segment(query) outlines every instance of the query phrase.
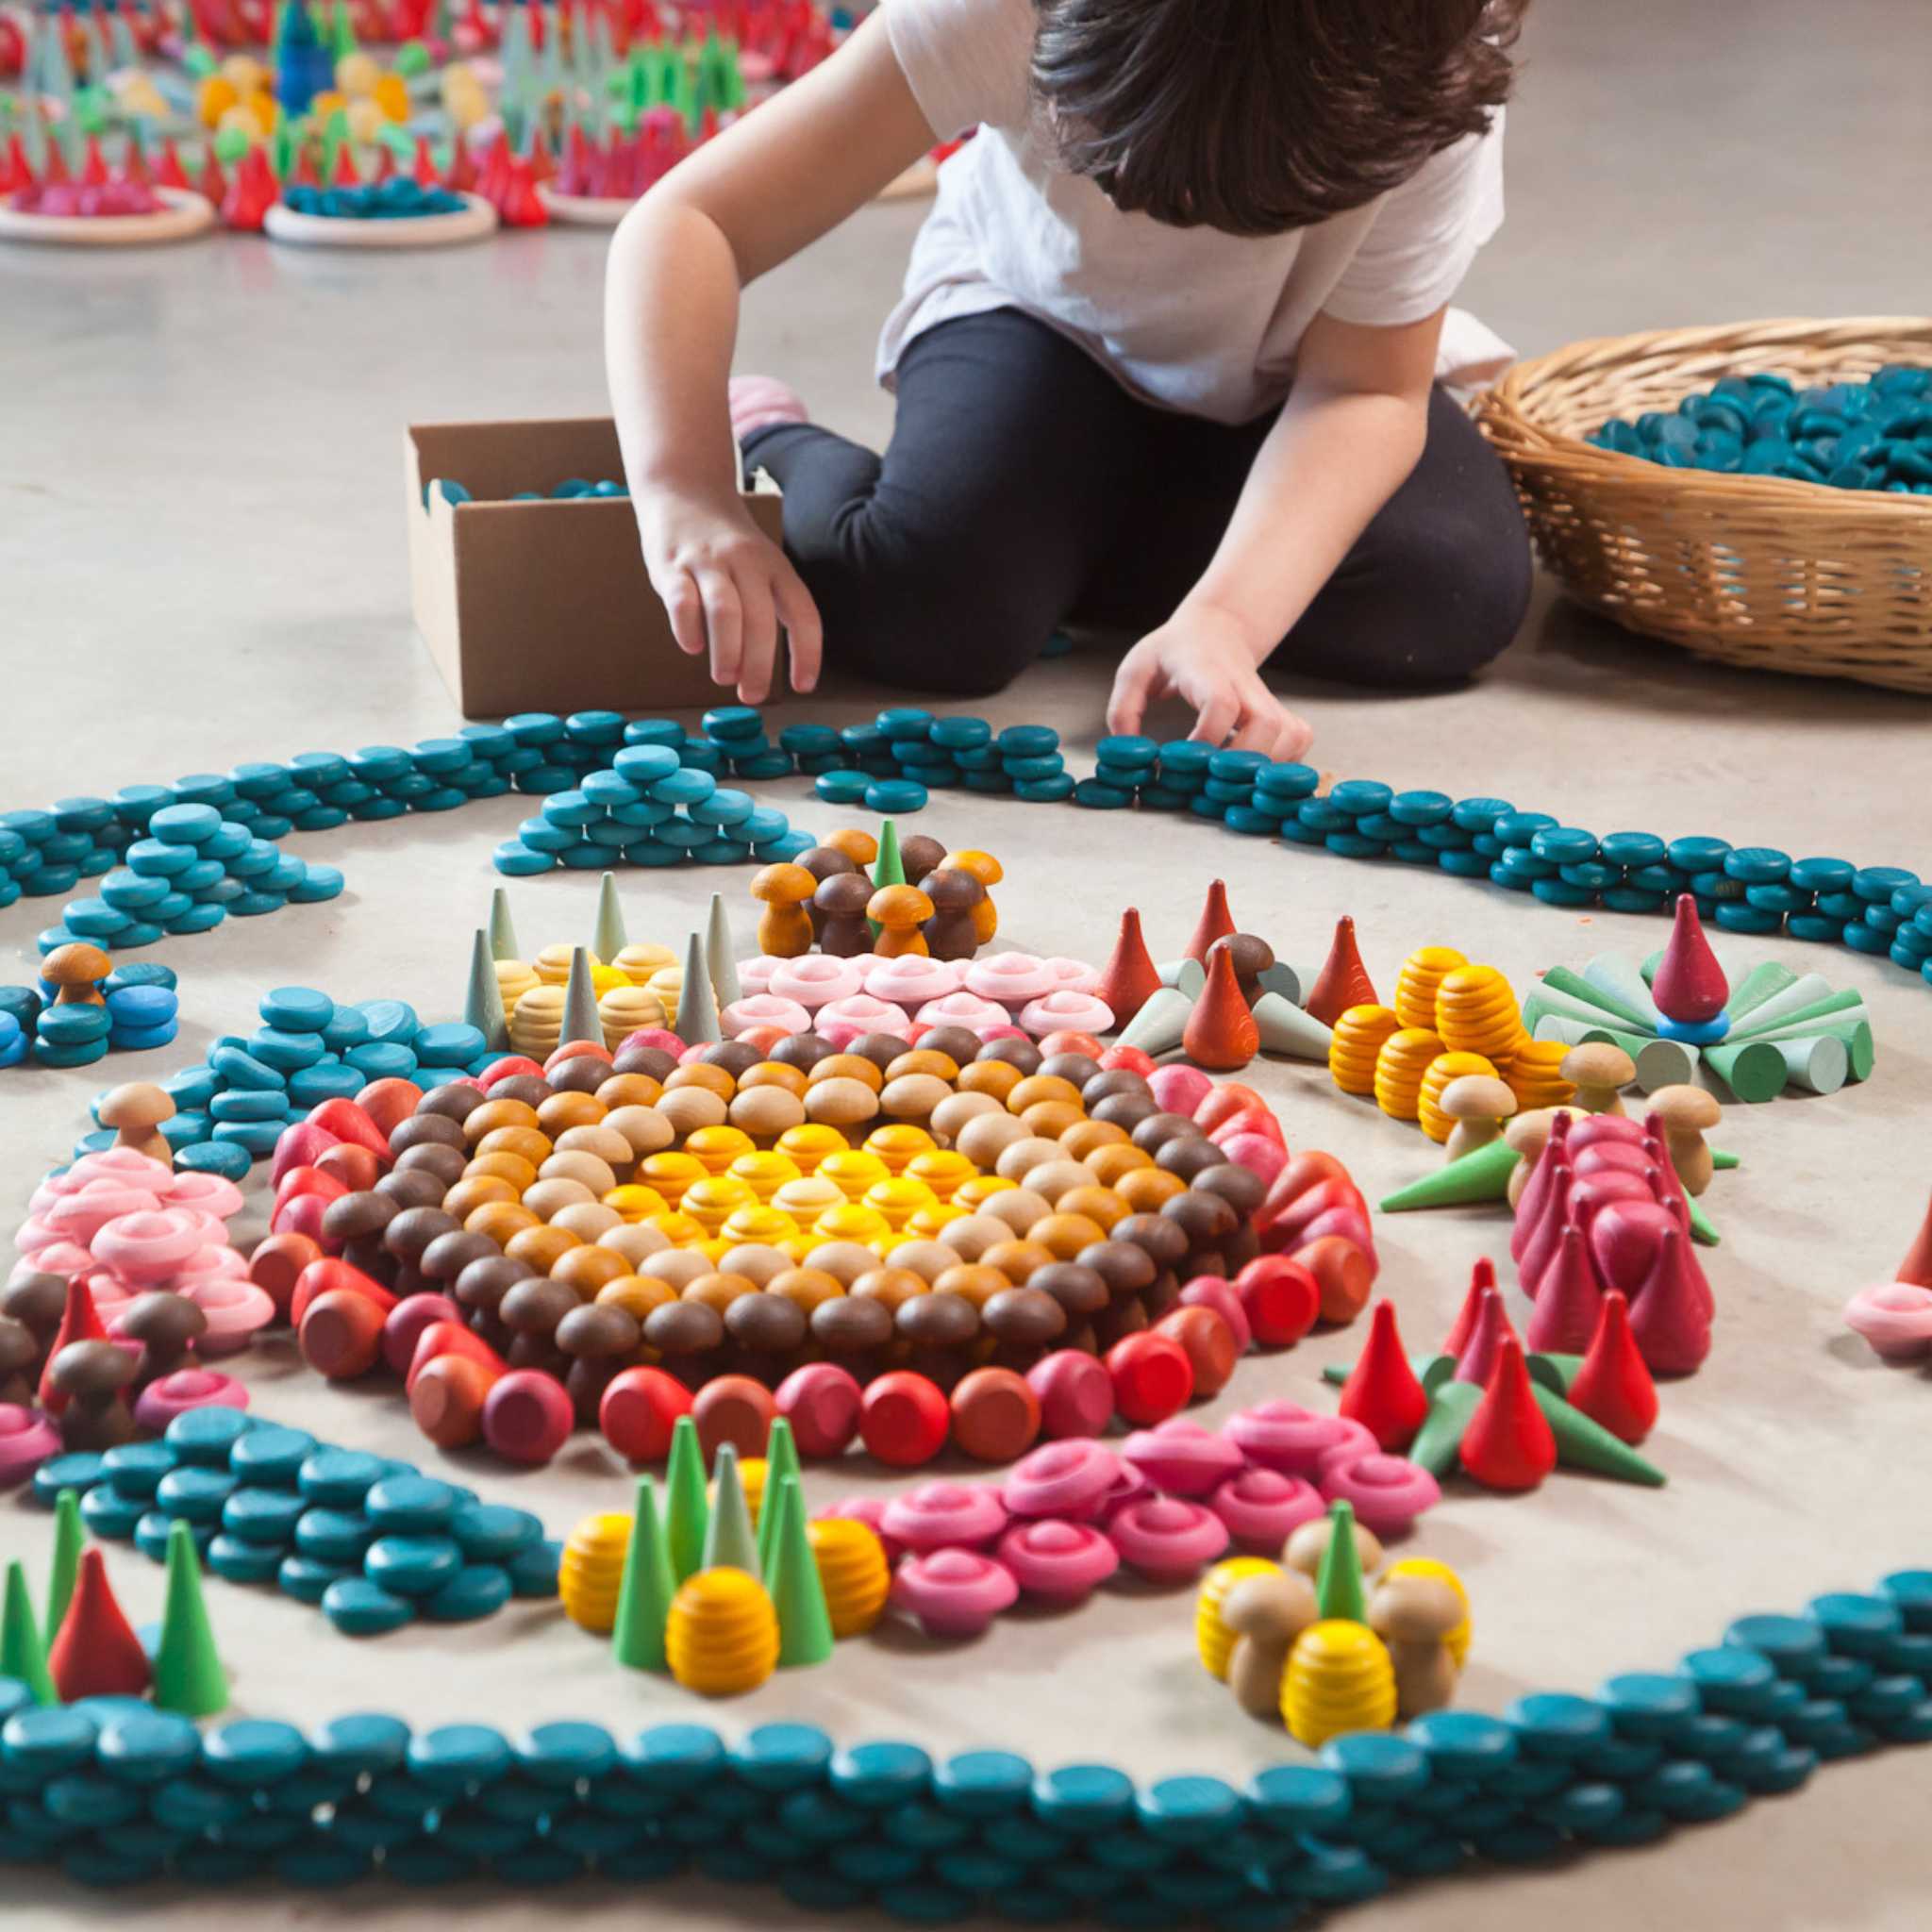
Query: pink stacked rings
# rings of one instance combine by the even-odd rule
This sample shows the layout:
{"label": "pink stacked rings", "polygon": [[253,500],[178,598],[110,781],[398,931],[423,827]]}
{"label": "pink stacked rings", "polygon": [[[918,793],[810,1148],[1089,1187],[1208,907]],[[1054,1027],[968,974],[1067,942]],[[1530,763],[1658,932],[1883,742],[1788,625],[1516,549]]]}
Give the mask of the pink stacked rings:
{"label": "pink stacked rings", "polygon": [[207,1242],[207,1232],[198,1216],[188,1210],[167,1208],[132,1213],[104,1224],[91,1242],[95,1259],[108,1267],[127,1284],[150,1285],[168,1279]]}
{"label": "pink stacked rings", "polygon": [[1226,1526],[1234,1541],[1247,1549],[1275,1553],[1300,1524],[1324,1515],[1329,1506],[1322,1491],[1307,1479],[1266,1469],[1251,1467],[1219,1484],[1208,1500],[1208,1506]]}
{"label": "pink stacked rings", "polygon": [[1067,957],[1055,956],[1044,959],[1043,964],[1056,977],[1056,992],[1092,994],[1096,992],[1100,984],[1099,971],[1090,963]]}
{"label": "pink stacked rings", "polygon": [[941,1637],[970,1637],[982,1633],[998,1614],[1017,1601],[1020,1587],[1010,1570],[988,1556],[959,1548],[947,1548],[908,1558],[897,1567],[890,1599],[893,1607],[916,1618],[929,1634]]}
{"label": "pink stacked rings", "polygon": [[858,961],[831,955],[812,954],[783,961],[771,974],[767,988],[768,992],[793,1001],[811,1011],[862,992],[864,974]]}
{"label": "pink stacked rings", "polygon": [[726,1038],[736,1040],[754,1027],[767,1025],[776,1026],[788,1034],[808,1030],[810,1017],[804,1006],[793,1000],[767,992],[752,994],[724,1008],[720,1016],[721,1026]]}
{"label": "pink stacked rings", "polygon": [[1315,1477],[1325,1456],[1353,1445],[1367,1455],[1379,1447],[1372,1432],[1357,1422],[1314,1411],[1290,1402],[1276,1400],[1241,1412],[1225,1424],[1225,1433],[1254,1463],[1286,1474]]}
{"label": "pink stacked rings", "polygon": [[959,970],[955,964],[914,953],[878,960],[865,973],[864,991],[870,996],[911,1009],[925,1003],[944,997],[960,989]]}
{"label": "pink stacked rings", "polygon": [[224,1407],[241,1409],[248,1407],[248,1392],[237,1379],[207,1369],[183,1369],[157,1379],[141,1391],[134,1406],[133,1418],[139,1427],[161,1434],[176,1416],[198,1407]]}
{"label": "pink stacked rings", "polygon": [[815,1014],[815,1030],[835,1046],[841,1049],[864,1034],[875,1032],[903,1036],[910,1025],[909,1016],[902,1007],[861,992],[833,1001]]}
{"label": "pink stacked rings", "polygon": [[1042,999],[1058,990],[1059,979],[1045,962],[1031,955],[1008,951],[973,961],[964,978],[965,990],[1016,1010],[1030,1001]]}
{"label": "pink stacked rings", "polygon": [[1180,1498],[1152,1497],[1132,1504],[1113,1517],[1107,1531],[1124,1562],[1143,1576],[1158,1583],[1175,1584],[1188,1580],[1224,1553],[1230,1540],[1228,1528],[1217,1514],[1202,1505]]}
{"label": "pink stacked rings", "polygon": [[34,1409],[21,1405],[0,1405],[0,1486],[23,1480],[50,1457],[59,1452],[62,1445],[59,1432],[53,1423]]}
{"label": "pink stacked rings", "polygon": [[1320,1466],[1321,1488],[1330,1502],[1345,1500],[1351,1504],[1359,1522],[1377,1536],[1390,1540],[1407,1534],[1419,1515],[1441,1500],[1441,1490],[1434,1476],[1407,1457],[1375,1451],[1361,1455],[1349,1448],[1324,1456]]}
{"label": "pink stacked rings", "polygon": [[1015,1524],[1000,1539],[995,1555],[1025,1593],[1060,1606],[1081,1602],[1118,1570],[1121,1557],[1110,1537],[1091,1525],[1047,1518]]}
{"label": "pink stacked rings", "polygon": [[1115,1021],[1110,1008],[1094,994],[1062,989],[1027,1003],[1019,1013],[1020,1024],[1027,1033],[1041,1038],[1057,1031],[1074,1031],[1096,1034],[1111,1031]]}
{"label": "pink stacked rings", "polygon": [[996,1002],[962,989],[927,1002],[919,1008],[915,1019],[923,1026],[959,1026],[974,1033],[983,1041],[1014,1030],[1007,1008]]}
{"label": "pink stacked rings", "polygon": [[879,1523],[884,1533],[908,1551],[918,1555],[943,1548],[977,1548],[992,1543],[1008,1526],[1008,1513],[991,1486],[935,1481],[922,1484],[888,1501]]}
{"label": "pink stacked rings", "polygon": [[1901,1281],[1862,1288],[1847,1302],[1842,1312],[1845,1323],[1884,1359],[1904,1362],[1919,1359],[1932,1353],[1932,1290]]}
{"label": "pink stacked rings", "polygon": [[1241,1448],[1223,1435],[1178,1416],[1128,1436],[1120,1452],[1121,1457],[1159,1491],[1183,1496],[1206,1496],[1242,1469],[1246,1460]]}
{"label": "pink stacked rings", "polygon": [[1058,1517],[1074,1521],[1090,1520],[1098,1511],[1123,1470],[1119,1457],[1097,1442],[1084,1438],[1041,1444],[1024,1457],[1008,1471],[1001,1491],[1001,1500],[1011,1516],[1025,1518]]}

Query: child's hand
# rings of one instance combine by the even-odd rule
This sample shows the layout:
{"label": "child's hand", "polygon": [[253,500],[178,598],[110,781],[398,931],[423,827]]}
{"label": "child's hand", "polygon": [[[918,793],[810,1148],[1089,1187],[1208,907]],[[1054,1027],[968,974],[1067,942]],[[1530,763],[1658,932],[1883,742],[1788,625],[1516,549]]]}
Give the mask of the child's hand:
{"label": "child's hand", "polygon": [[782,550],[757,529],[735,498],[727,505],[714,505],[696,493],[659,491],[639,501],[639,521],[644,558],[652,586],[664,603],[678,648],[691,657],[708,654],[710,675],[720,686],[733,686],[743,704],[761,704],[771,693],[781,623],[789,643],[791,685],[801,695],[814,689],[822,659],[822,624],[811,596]]}
{"label": "child's hand", "polygon": [[1167,624],[1140,641],[1122,661],[1114,682],[1107,718],[1108,731],[1123,735],[1140,732],[1148,707],[1165,696],[1174,695],[1193,707],[1198,716],[1191,737],[1219,748],[1224,745],[1257,751],[1277,761],[1295,761],[1307,750],[1314,733],[1307,721],[1282,707],[1263,683],[1257,668],[1257,646],[1248,630],[1225,613],[1184,607]]}

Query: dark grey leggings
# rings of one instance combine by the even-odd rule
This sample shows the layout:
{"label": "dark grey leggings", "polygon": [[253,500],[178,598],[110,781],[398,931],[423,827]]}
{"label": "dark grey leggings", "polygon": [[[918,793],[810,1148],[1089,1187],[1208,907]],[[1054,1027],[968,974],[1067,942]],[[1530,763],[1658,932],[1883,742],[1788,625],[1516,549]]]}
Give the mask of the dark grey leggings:
{"label": "dark grey leggings", "polygon": [[[1063,624],[1141,634],[1164,623],[1205,569],[1224,530],[1273,413],[1236,427],[1158,408],[1131,395],[1076,344],[1016,309],[949,321],[914,339],[899,361],[895,430],[884,458],[816,425],[774,425],[748,438],[744,455],[783,489],[785,544],[823,613],[828,658],[887,684],[963,696],[1003,690]],[[1439,389],[1431,397],[1425,452],[1270,661],[1273,668],[1384,689],[1438,686],[1466,678],[1507,646],[1527,605],[1532,566],[1524,521],[1504,468],[1459,408]]]}

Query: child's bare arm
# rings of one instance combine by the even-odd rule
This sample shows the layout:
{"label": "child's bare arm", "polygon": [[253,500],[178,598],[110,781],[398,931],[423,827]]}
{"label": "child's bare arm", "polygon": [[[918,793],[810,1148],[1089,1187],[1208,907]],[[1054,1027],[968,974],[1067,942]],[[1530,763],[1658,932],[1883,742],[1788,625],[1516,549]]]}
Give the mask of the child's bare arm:
{"label": "child's bare arm", "polygon": [[829,59],[689,158],[642,198],[616,231],[606,278],[606,345],[608,380],[645,560],[680,647],[692,656],[709,652],[712,676],[752,703],[769,695],[781,621],[790,638],[793,686],[810,690],[820,664],[820,621],[808,592],[779,548],[761,537],[742,512],[725,397],[742,288],[838,225],[930,146],[934,138],[906,82],[882,25],[874,15]]}
{"label": "child's bare arm", "polygon": [[1108,716],[1110,730],[1136,732],[1150,702],[1172,692],[1194,706],[1198,715],[1193,736],[1218,745],[1228,741],[1281,758],[1300,757],[1313,734],[1269,691],[1257,672],[1333,574],[1370,521],[1408,475],[1423,451],[1441,313],[1399,327],[1370,327],[1320,317],[1302,340],[1290,396],[1257,457],[1233,516],[1208,568],[1169,622],[1134,647],[1117,674]]}

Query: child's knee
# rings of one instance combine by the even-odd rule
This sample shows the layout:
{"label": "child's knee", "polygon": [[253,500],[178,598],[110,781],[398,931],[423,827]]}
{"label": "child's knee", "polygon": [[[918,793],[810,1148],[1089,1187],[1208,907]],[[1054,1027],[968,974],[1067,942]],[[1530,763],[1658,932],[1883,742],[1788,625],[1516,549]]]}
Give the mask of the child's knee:
{"label": "child's knee", "polygon": [[1376,637],[1363,641],[1383,662],[1383,682],[1426,685],[1462,681],[1486,666],[1509,646],[1528,608],[1533,577],[1530,545],[1520,515],[1475,517],[1446,511],[1407,520],[1391,553],[1380,561],[1386,588]]}

